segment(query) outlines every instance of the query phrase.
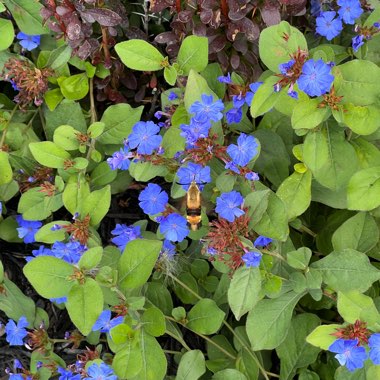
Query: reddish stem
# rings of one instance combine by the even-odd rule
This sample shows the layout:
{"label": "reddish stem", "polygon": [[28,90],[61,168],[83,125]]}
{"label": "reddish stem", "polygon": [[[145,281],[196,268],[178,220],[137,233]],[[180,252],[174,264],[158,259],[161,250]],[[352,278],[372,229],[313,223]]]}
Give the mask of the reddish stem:
{"label": "reddish stem", "polygon": [[223,16],[227,19],[228,19],[228,14],[229,10],[227,2],[227,0],[221,0],[221,11]]}
{"label": "reddish stem", "polygon": [[181,0],[176,0],[176,11],[178,14],[181,10]]}

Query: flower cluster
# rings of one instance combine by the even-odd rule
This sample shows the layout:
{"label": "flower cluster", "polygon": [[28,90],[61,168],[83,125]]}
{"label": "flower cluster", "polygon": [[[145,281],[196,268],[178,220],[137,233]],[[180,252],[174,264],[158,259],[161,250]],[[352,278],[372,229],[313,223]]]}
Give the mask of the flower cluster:
{"label": "flower cluster", "polygon": [[115,237],[111,239],[112,242],[116,245],[117,245],[121,252],[123,252],[128,242],[142,237],[141,235],[141,231],[140,226],[128,226],[124,224],[116,224],[116,225],[115,229],[110,232],[115,236]]}
{"label": "flower cluster", "polygon": [[316,19],[316,32],[320,35],[325,37],[329,41],[338,36],[343,29],[343,23],[353,25],[356,19],[360,17],[363,12],[360,1],[358,0],[336,0],[339,7],[338,12],[333,11],[329,11],[321,12],[319,16]]}
{"label": "flower cluster", "polygon": [[42,245],[36,250],[32,251],[33,256],[27,257],[26,260],[29,261],[36,257],[43,256],[52,256],[63,260],[71,264],[77,264],[83,254],[87,249],[87,247],[83,245],[76,241],[70,241],[66,243],[57,241],[49,248]]}
{"label": "flower cluster", "polygon": [[14,100],[22,109],[34,102],[35,106],[40,106],[43,102],[43,97],[48,88],[48,78],[53,76],[54,72],[49,68],[45,68],[39,69],[33,65],[33,63],[28,60],[22,59],[10,58],[4,65],[4,73],[5,71],[4,79],[13,83],[19,92],[14,99]]}
{"label": "flower cluster", "polygon": [[359,34],[352,38],[352,47],[354,51],[356,53],[363,44],[364,46],[364,42],[371,39],[380,32],[380,23],[378,22],[377,22],[372,25],[374,26],[366,27],[361,27],[357,25],[355,27],[355,32]]}

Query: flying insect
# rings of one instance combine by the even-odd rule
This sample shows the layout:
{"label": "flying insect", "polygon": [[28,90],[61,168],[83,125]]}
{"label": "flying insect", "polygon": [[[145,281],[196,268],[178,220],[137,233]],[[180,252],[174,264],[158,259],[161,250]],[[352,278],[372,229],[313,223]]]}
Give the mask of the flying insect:
{"label": "flying insect", "polygon": [[193,180],[190,185],[187,191],[186,198],[186,218],[191,230],[193,231],[197,231],[201,225],[201,192],[196,182]]}

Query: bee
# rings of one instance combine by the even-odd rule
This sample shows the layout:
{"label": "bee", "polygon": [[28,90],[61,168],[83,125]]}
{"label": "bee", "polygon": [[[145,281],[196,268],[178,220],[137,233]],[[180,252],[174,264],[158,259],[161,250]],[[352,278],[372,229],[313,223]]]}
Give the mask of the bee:
{"label": "bee", "polygon": [[189,225],[192,231],[197,231],[201,224],[201,192],[196,182],[193,180],[190,185],[187,191],[186,198],[186,218]]}

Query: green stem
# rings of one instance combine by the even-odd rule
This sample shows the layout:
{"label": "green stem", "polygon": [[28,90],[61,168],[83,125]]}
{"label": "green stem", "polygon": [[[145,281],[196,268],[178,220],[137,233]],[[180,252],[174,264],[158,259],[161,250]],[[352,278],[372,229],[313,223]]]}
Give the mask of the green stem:
{"label": "green stem", "polygon": [[2,133],[2,135],[0,141],[0,151],[1,151],[3,146],[5,142],[5,139],[7,132],[9,124],[11,121],[15,113],[18,108],[18,104],[16,104],[12,111],[4,129]]}
{"label": "green stem", "polygon": [[194,331],[190,329],[186,325],[186,324],[180,322],[171,317],[167,316],[165,316],[165,318],[178,324],[179,324],[187,329],[188,329],[199,336],[203,339],[205,340],[216,347],[217,349],[233,360],[237,360],[235,359],[237,358],[227,351],[222,347],[212,340],[206,336],[200,333]]}
{"label": "green stem", "polygon": [[179,354],[181,355],[183,353],[179,351],[167,350],[163,350],[165,353],[170,354],[174,354],[172,355]]}
{"label": "green stem", "polygon": [[[261,372],[266,380],[270,380],[269,379],[267,375],[268,373],[261,364],[259,360],[251,349],[245,345],[244,341],[241,340],[241,339],[235,332],[228,322],[224,320],[223,323],[230,331],[233,335],[245,349],[246,349],[257,364]],[[203,298],[199,296],[199,295],[190,288],[176,277],[169,273],[168,275],[176,282],[180,285],[190,293],[200,300]]]}
{"label": "green stem", "polygon": [[170,336],[179,342],[187,351],[191,351],[191,348],[187,345],[185,341],[178,336],[167,330],[166,329],[165,334],[166,334]]}
{"label": "green stem", "polygon": [[302,225],[300,229],[300,230],[305,232],[314,238],[316,238],[317,234],[311,230],[307,227],[303,225]]}

